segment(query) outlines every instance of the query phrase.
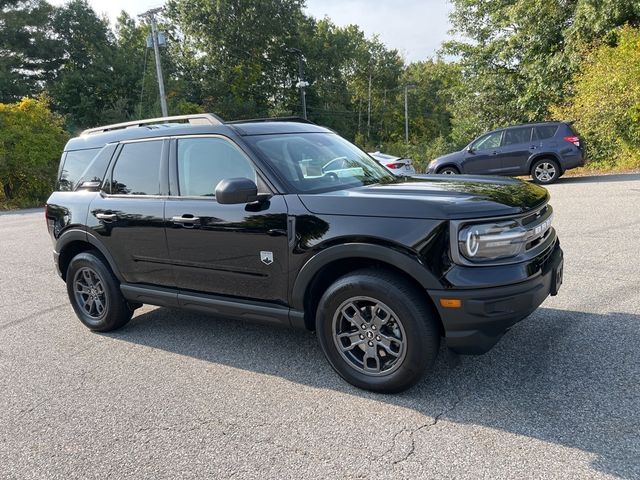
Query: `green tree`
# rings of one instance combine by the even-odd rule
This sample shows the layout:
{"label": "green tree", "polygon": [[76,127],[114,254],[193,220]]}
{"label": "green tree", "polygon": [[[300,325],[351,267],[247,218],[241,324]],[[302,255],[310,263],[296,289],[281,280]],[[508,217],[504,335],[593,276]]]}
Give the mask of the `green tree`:
{"label": "green tree", "polygon": [[11,206],[23,206],[39,204],[45,200],[53,188],[60,154],[68,137],[63,127],[64,123],[62,117],[51,112],[48,100],[43,97],[36,99],[25,98],[14,104],[0,104],[0,204]]}
{"label": "green tree", "polygon": [[59,66],[61,53],[58,42],[52,29],[51,20],[54,8],[44,0],[0,0],[0,102],[13,102],[18,100],[23,96],[31,94],[40,90],[44,81],[48,80]]}
{"label": "green tree", "polygon": [[640,81],[640,29],[624,27],[617,34],[618,39],[616,46],[602,45],[593,51],[585,60],[580,73],[575,80],[575,93],[568,102],[552,108],[552,114],[558,117],[576,120],[575,126],[585,138],[588,146],[588,157],[590,161],[606,166],[614,165],[640,167]]}

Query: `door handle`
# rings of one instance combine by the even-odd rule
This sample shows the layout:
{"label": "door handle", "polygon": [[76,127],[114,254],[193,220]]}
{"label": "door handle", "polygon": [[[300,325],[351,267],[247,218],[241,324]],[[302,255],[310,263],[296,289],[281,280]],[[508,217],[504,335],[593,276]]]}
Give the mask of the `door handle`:
{"label": "door handle", "polygon": [[499,153],[497,151],[493,151],[492,154],[492,155],[496,155]]}
{"label": "door handle", "polygon": [[171,218],[171,219],[174,224],[182,226],[186,228],[192,228],[200,224],[200,218],[192,215],[184,215],[182,216],[175,216]]}
{"label": "door handle", "polygon": [[98,212],[100,213],[96,213],[96,218],[101,220],[108,221],[112,221],[116,219],[117,218],[117,214],[113,213],[106,213]]}

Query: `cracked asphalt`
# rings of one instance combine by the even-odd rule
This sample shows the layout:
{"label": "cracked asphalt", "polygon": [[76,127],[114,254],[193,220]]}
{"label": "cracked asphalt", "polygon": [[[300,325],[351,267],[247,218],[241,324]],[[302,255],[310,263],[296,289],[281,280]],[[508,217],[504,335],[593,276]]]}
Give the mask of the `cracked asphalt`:
{"label": "cracked asphalt", "polygon": [[124,329],[110,334],[92,334],[78,322],[67,300],[64,285],[55,275],[42,211],[0,214],[0,478],[53,478],[395,478],[640,478],[640,174],[589,178],[567,178],[550,187],[557,229],[565,252],[565,281],[558,297],[549,298],[538,311],[512,329],[490,353],[477,357],[457,357],[442,350],[434,371],[414,388],[400,395],[378,395],[357,390],[339,379],[324,359],[313,334],[245,323],[182,311],[144,307]]}

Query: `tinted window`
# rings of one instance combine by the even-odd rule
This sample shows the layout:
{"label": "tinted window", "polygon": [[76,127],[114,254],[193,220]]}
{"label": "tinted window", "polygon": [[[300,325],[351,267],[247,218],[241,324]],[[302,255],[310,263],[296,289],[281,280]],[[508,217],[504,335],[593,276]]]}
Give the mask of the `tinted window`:
{"label": "tinted window", "polygon": [[545,125],[543,126],[536,126],[535,128],[536,134],[538,139],[545,139],[553,137],[558,129],[558,125]]}
{"label": "tinted window", "polygon": [[83,173],[100,149],[92,149],[72,151],[67,152],[66,157],[62,166],[58,183],[58,189],[62,191],[70,191],[74,190]]}
{"label": "tinted window", "polygon": [[526,143],[530,142],[531,138],[531,133],[532,129],[530,126],[525,128],[517,128],[505,130],[505,133],[503,143],[504,146],[517,144]]}
{"label": "tinted window", "polygon": [[162,154],[162,141],[146,141],[142,142],[124,144],[113,170],[111,188],[111,194],[152,195],[160,195],[160,183],[159,179]]}
{"label": "tinted window", "polygon": [[196,138],[192,139],[178,139],[178,174],[180,190],[180,194],[184,196],[214,196],[216,187],[222,179],[244,177],[256,181],[255,171],[251,163],[239,149],[226,140],[219,138]]}
{"label": "tinted window", "polygon": [[498,131],[481,138],[473,144],[473,150],[485,150],[499,147],[501,139],[502,131]]}

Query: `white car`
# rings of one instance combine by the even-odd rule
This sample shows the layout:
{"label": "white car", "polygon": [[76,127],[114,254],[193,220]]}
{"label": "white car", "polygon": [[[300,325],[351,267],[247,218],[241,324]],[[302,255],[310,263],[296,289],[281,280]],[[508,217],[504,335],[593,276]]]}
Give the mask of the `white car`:
{"label": "white car", "polygon": [[368,154],[394,174],[400,176],[407,176],[414,175],[416,172],[412,164],[412,160],[406,158],[389,155],[378,151],[376,152],[371,152]]}

